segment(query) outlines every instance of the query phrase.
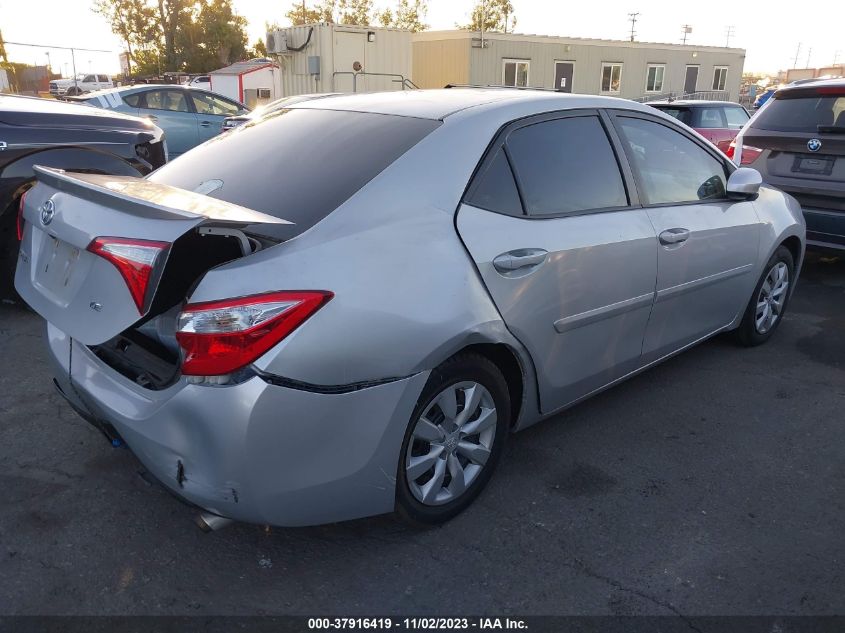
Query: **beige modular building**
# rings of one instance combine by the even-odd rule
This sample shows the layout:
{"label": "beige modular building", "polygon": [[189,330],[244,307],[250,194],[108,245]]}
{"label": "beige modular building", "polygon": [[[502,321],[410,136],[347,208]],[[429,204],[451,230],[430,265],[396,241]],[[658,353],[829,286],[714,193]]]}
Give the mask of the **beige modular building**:
{"label": "beige modular building", "polygon": [[374,27],[363,27],[322,23],[278,29],[268,32],[266,38],[267,55],[278,64],[279,70],[273,98],[310,93],[346,92],[366,92],[408,89],[412,68],[412,51],[411,32],[406,30]]}
{"label": "beige modular building", "polygon": [[447,84],[498,85],[552,89],[583,94],[600,94],[640,100],[697,93],[703,98],[738,100],[745,53],[745,49],[514,34],[455,31],[429,31],[413,34],[413,81],[422,88],[439,88]]}

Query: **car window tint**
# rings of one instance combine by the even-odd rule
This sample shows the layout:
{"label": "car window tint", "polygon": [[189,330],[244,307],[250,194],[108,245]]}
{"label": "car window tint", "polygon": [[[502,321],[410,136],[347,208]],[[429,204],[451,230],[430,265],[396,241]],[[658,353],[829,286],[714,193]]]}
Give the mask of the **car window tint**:
{"label": "car window tint", "polygon": [[596,115],[557,119],[533,124],[517,129],[508,136],[507,144],[517,177],[521,185],[526,211],[529,215],[546,215],[595,209],[626,206],[628,201],[619,167],[604,128]]}
{"label": "car window tint", "polygon": [[746,110],[740,107],[725,107],[724,112],[729,130],[730,129],[737,130],[741,129],[750,118]]}
{"label": "car window tint", "polygon": [[619,117],[619,122],[626,142],[630,161],[638,174],[642,191],[649,204],[675,203],[724,198],[726,178],[724,165],[700,146],[679,132],[667,126],[637,118]]}
{"label": "car window tint", "polygon": [[722,116],[722,107],[705,107],[701,108],[698,108],[698,122],[694,127],[706,129],[723,128],[727,125],[726,124]]}
{"label": "car window tint", "polygon": [[241,106],[233,102],[209,94],[198,92],[192,92],[191,94],[196,109],[199,114],[230,116],[237,114],[243,110]]}
{"label": "car window tint", "polygon": [[96,79],[94,75],[87,75],[83,77],[82,81],[85,83],[91,83],[96,81]]}
{"label": "car window tint", "polygon": [[494,157],[477,177],[467,201],[471,205],[487,210],[514,215],[523,215],[523,211],[513,174],[506,155],[503,149],[499,149]]}
{"label": "car window tint", "polygon": [[152,90],[145,93],[145,108],[178,112],[190,112],[185,93],[181,91],[173,90]]}
{"label": "car window tint", "polygon": [[122,100],[129,106],[135,108],[141,107],[140,102],[142,96],[138,93],[132,93],[134,94],[124,95]]}
{"label": "car window tint", "polygon": [[659,110],[668,115],[678,120],[687,125],[690,125],[691,121],[691,112],[689,108],[677,107],[660,107]]}
{"label": "car window tint", "polygon": [[303,108],[283,110],[264,117],[259,124],[247,123],[235,133],[220,135],[160,168],[150,176],[151,180],[191,190],[210,180],[220,180],[224,185],[207,195],[291,221],[294,225],[262,225],[250,227],[249,231],[280,239],[288,239],[298,235],[323,219],[440,124],[434,120],[369,113],[335,111]]}
{"label": "car window tint", "polygon": [[774,131],[805,132],[814,134],[818,132],[818,126],[845,126],[845,117],[840,116],[845,109],[845,93],[841,96],[818,94],[808,91],[805,96],[785,98],[772,97],[772,101],[765,109],[761,111],[753,124],[754,128]]}

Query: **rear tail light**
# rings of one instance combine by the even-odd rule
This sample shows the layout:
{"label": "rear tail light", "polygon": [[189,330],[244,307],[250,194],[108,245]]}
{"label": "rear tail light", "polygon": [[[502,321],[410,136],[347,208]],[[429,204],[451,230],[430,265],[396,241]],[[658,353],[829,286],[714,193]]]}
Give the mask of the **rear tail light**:
{"label": "rear tail light", "polygon": [[21,196],[19,203],[18,211],[17,215],[16,230],[17,240],[22,241],[24,224],[23,213],[25,204],[25,200],[29,190],[26,190]]}
{"label": "rear tail light", "polygon": [[186,305],[179,317],[176,337],[183,352],[182,374],[186,375],[213,376],[231,373],[253,362],[295,330],[333,297],[333,293],[325,291],[292,291],[288,292],[276,292],[234,299]]}
{"label": "rear tail light", "polygon": [[87,250],[107,260],[115,266],[123,277],[140,314],[144,314],[146,310],[147,297],[156,263],[161,253],[171,245],[166,242],[162,242],[111,237],[97,237],[89,245]]}
{"label": "rear tail light", "polygon": [[[759,158],[763,151],[762,149],[743,144],[740,161],[740,166],[750,165]],[[736,151],[736,142],[732,141],[727,149],[726,154],[733,161]]]}

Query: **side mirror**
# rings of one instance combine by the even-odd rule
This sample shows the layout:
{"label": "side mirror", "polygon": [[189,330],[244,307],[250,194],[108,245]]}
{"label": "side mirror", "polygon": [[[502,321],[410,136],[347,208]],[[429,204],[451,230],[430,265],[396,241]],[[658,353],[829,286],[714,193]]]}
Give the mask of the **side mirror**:
{"label": "side mirror", "polygon": [[729,198],[745,200],[756,197],[762,184],[762,178],[760,174],[757,170],[750,168],[740,167],[733,172],[730,176],[727,183],[727,194]]}

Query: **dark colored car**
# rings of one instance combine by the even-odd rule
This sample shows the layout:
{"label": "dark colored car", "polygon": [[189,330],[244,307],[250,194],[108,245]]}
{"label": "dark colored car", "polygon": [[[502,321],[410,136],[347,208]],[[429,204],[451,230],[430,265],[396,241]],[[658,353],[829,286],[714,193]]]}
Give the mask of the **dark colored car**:
{"label": "dark colored car", "polygon": [[647,104],[679,120],[699,133],[724,152],[740,130],[748,121],[750,116],[744,107],[736,103],[720,101],[692,101],[676,100],[672,101],[651,102]]}
{"label": "dark colored car", "polygon": [[167,162],[167,151],[163,132],[149,121],[87,106],[29,97],[2,95],[0,99],[0,299],[14,297],[12,281],[18,250],[18,212],[21,198],[34,181],[33,164],[80,172],[134,176],[145,175]]}
{"label": "dark colored car", "polygon": [[833,79],[783,87],[777,91],[771,99],[742,131],[727,152],[736,164],[752,167],[760,172],[764,181],[794,196],[802,206],[807,226],[807,241],[809,245],[845,249],[845,79]]}

